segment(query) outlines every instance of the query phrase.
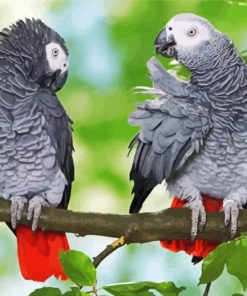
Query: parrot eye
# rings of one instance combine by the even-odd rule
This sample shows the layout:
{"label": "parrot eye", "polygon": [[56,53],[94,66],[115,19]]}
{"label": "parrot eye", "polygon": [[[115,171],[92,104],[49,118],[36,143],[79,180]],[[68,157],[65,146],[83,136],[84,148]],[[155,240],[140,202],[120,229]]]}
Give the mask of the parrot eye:
{"label": "parrot eye", "polygon": [[56,57],[58,56],[59,52],[60,51],[56,48],[55,47],[52,51],[53,56]]}
{"label": "parrot eye", "polygon": [[190,29],[187,34],[189,35],[187,36],[194,36],[196,33],[196,29]]}

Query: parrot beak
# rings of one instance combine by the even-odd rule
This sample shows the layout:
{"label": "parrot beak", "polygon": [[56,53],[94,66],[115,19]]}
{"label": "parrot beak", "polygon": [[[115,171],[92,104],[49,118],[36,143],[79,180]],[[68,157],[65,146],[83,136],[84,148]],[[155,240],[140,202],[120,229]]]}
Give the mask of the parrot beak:
{"label": "parrot beak", "polygon": [[59,70],[55,72],[53,81],[52,82],[50,86],[51,90],[54,92],[58,91],[62,88],[66,81],[68,76],[68,71],[66,71],[62,73],[61,72],[60,70]]}
{"label": "parrot beak", "polygon": [[171,35],[168,37],[166,32],[166,28],[163,28],[159,33],[156,38],[154,44],[155,49],[156,53],[166,57],[175,57],[176,53],[176,50],[174,46],[176,43],[173,35]]}

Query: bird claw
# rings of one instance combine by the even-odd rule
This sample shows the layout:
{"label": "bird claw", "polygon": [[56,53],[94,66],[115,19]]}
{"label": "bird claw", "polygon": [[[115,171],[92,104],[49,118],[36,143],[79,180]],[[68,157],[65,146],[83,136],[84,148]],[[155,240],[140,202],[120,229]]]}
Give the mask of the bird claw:
{"label": "bird claw", "polygon": [[32,229],[34,232],[38,227],[38,222],[41,212],[41,208],[42,206],[47,207],[49,207],[49,205],[42,196],[36,195],[29,201],[28,212],[27,219],[30,220],[31,220],[33,216]]}
{"label": "bird claw", "polygon": [[231,238],[234,238],[236,234],[237,230],[237,224],[238,220],[239,210],[241,208],[238,203],[232,200],[227,200],[225,201],[224,201],[223,205],[225,217],[225,226],[229,226],[228,225],[231,220],[231,225],[230,230],[231,234]]}
{"label": "bird claw", "polygon": [[24,206],[27,202],[27,200],[25,197],[16,195],[17,196],[13,196],[10,198],[11,202],[11,206],[10,210],[11,214],[11,225],[13,229],[15,229],[17,224],[17,221],[21,219],[21,217],[23,210]]}
{"label": "bird claw", "polygon": [[193,200],[189,200],[188,203],[186,203],[184,207],[190,208],[192,211],[192,218],[191,237],[191,241],[193,242],[196,238],[198,231],[198,229],[201,233],[203,231],[206,223],[206,213],[201,199],[195,199]]}

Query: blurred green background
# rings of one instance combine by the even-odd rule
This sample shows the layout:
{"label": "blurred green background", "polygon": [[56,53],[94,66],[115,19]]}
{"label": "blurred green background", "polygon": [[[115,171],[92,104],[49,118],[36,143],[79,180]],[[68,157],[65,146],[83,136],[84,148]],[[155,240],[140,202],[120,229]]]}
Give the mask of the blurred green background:
{"label": "blurred green background", "polygon": [[[74,129],[76,180],[74,184],[70,208],[79,211],[90,211],[127,213],[131,197],[131,185],[128,179],[128,175],[133,155],[127,158],[127,145],[136,132],[135,128],[127,126],[127,115],[134,110],[136,101],[143,101],[146,97],[134,94],[133,87],[140,85],[150,86],[146,65],[147,60],[154,55],[153,46],[155,36],[170,18],[179,12],[192,12],[208,18],[217,28],[230,36],[239,50],[247,49],[247,4],[246,0],[234,1],[210,1],[196,0],[192,1],[110,0],[51,0],[43,1],[29,0],[15,1],[0,0],[0,24],[2,28],[23,17],[39,17],[56,30],[65,38],[70,54],[70,62],[69,79],[64,89],[59,92],[59,96],[67,111],[74,121]],[[203,287],[197,287],[201,265],[193,266],[190,262],[191,258],[183,253],[175,254],[161,248],[157,242],[148,244],[127,246],[117,251],[103,262],[98,269],[99,285],[123,281],[152,280],[159,281],[168,280],[187,287],[181,296],[202,295]],[[18,268],[15,238],[5,225],[1,225],[0,238],[0,296],[25,296],[43,284],[25,281],[21,278]],[[97,237],[78,238],[73,235],[68,235],[72,248],[84,251],[91,256],[96,256],[112,239]],[[241,291],[240,284],[231,276],[224,274],[212,287],[211,295],[226,296]],[[164,185],[157,187],[145,204],[143,211],[155,211],[169,206],[170,201],[166,193]],[[170,64],[170,60],[161,58],[162,63],[173,72],[179,71],[178,66]],[[50,278],[44,285],[66,287],[66,283],[62,283]]]}

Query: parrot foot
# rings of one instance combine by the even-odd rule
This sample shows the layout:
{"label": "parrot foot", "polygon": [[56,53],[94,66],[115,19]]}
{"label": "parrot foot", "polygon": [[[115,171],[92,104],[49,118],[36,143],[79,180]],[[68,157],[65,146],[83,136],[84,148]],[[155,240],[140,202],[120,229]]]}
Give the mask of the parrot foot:
{"label": "parrot foot", "polygon": [[[202,232],[205,226],[206,222],[206,214],[204,206],[201,199],[199,198],[194,199],[190,198],[184,207],[190,208],[192,211],[192,218],[191,216],[192,221],[191,236],[191,240],[194,241],[197,235],[198,229],[199,229],[200,232]],[[198,223],[199,223],[199,227],[198,227]]]}
{"label": "parrot foot", "polygon": [[31,220],[33,216],[32,229],[34,231],[36,230],[38,226],[38,222],[41,212],[41,208],[42,206],[47,207],[49,207],[49,205],[42,196],[38,195],[34,196],[29,202],[28,212],[27,219],[30,220]]}
{"label": "parrot foot", "polygon": [[223,202],[223,206],[225,217],[225,226],[229,226],[228,225],[231,220],[231,225],[230,229],[231,233],[231,238],[234,238],[236,234],[237,230],[237,224],[239,212],[239,209],[243,208],[236,202],[236,201],[230,200],[229,199]]}
{"label": "parrot foot", "polygon": [[16,195],[17,196],[13,196],[10,198],[11,204],[10,212],[11,214],[11,225],[13,229],[15,229],[17,224],[17,221],[21,219],[22,212],[24,207],[25,203],[27,203],[27,199],[25,197]]}

